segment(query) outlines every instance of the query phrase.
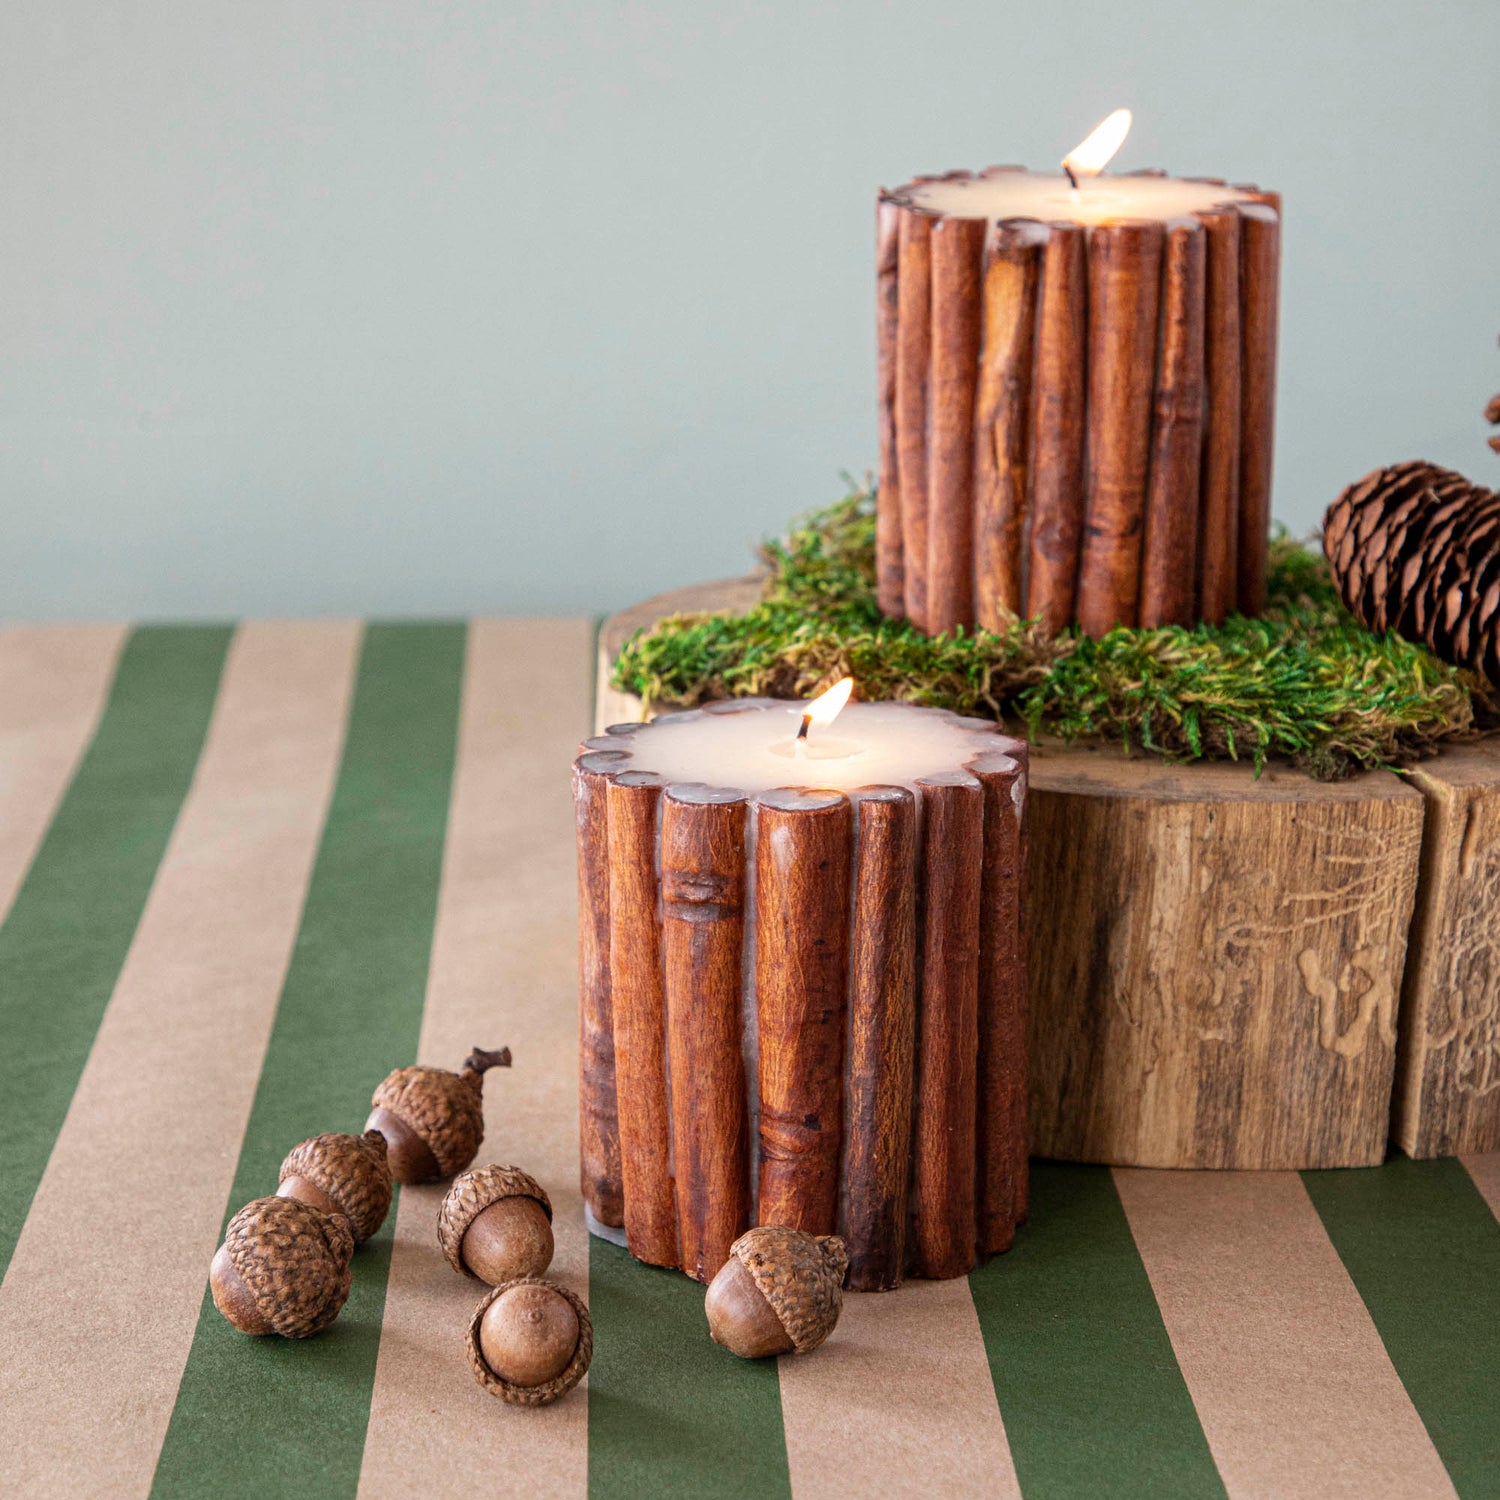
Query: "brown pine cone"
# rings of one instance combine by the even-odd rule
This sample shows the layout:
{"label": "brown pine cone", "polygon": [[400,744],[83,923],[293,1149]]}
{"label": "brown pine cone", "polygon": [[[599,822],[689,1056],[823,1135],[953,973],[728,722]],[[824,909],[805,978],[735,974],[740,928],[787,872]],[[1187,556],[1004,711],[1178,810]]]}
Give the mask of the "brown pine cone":
{"label": "brown pine cone", "polygon": [[1444,660],[1500,681],[1500,494],[1471,483],[1461,475],[1426,462],[1408,462],[1375,471],[1348,488],[1330,505],[1324,525],[1324,547],[1340,597],[1356,618],[1375,632],[1394,630],[1426,646]]}

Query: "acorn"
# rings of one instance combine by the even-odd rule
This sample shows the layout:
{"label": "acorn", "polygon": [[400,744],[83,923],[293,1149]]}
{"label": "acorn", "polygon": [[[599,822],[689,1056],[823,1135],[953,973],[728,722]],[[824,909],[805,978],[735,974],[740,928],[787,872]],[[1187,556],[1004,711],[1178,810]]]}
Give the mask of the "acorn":
{"label": "acorn", "polygon": [[807,1353],[821,1344],[834,1329],[841,1311],[843,1280],[849,1264],[845,1241],[837,1236],[816,1236],[782,1226],[764,1226],[750,1229],[731,1245],[730,1256],[709,1285],[705,1305],[712,1339],[742,1358],[755,1359],[792,1352]]}
{"label": "acorn", "polygon": [[390,1170],[397,1183],[412,1184],[448,1178],[470,1166],[483,1138],[482,1083],[484,1072],[494,1066],[511,1066],[509,1047],[493,1051],[474,1049],[458,1073],[420,1065],[395,1070],[377,1087],[372,1098],[373,1109],[365,1128],[379,1131],[388,1141]]}
{"label": "acorn", "polygon": [[489,1392],[512,1404],[537,1406],[551,1403],[578,1383],[590,1365],[593,1340],[592,1325],[584,1302],[569,1289],[536,1277],[522,1277],[494,1288],[480,1303],[471,1318],[466,1335],[466,1351],[475,1380]]}
{"label": "acorn", "polygon": [[326,1213],[341,1213],[349,1222],[356,1245],[370,1238],[385,1220],[392,1199],[392,1182],[386,1138],[377,1130],[369,1130],[362,1137],[328,1132],[305,1140],[291,1150],[280,1166],[278,1195],[306,1202]]}
{"label": "acorn", "polygon": [[240,1331],[254,1335],[274,1333],[290,1338],[304,1338],[320,1331],[334,1321],[349,1295],[351,1284],[350,1264],[354,1242],[348,1222],[342,1214],[328,1214],[311,1204],[290,1197],[274,1196],[254,1200],[231,1217],[224,1241],[210,1264],[210,1283],[214,1303],[223,1316]]}
{"label": "acorn", "polygon": [[544,1189],[524,1171],[512,1166],[491,1165],[463,1173],[455,1179],[440,1208],[437,1225],[439,1245],[453,1268],[496,1286],[524,1277],[540,1277],[551,1263],[554,1247],[551,1204]]}

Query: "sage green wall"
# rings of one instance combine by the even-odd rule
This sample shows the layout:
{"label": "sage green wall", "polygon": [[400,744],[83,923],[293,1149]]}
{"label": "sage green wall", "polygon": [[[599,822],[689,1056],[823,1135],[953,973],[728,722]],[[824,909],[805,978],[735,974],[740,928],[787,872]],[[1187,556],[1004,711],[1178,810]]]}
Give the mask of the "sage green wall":
{"label": "sage green wall", "polygon": [[10,618],[597,610],[742,566],[756,537],[839,492],[839,475],[874,461],[870,245],[873,189],[921,171],[1007,160],[1050,164],[1111,107],[1132,105],[1138,125],[1118,164],[1259,179],[1288,198],[1276,512],[1308,529],[1341,484],[1381,461],[1428,455],[1500,484],[1500,463],[1483,444],[1482,404],[1500,385],[1500,194],[1495,190],[1500,4],[1196,0],[765,4],[214,0],[8,0],[0,16],[0,265],[0,615]]}

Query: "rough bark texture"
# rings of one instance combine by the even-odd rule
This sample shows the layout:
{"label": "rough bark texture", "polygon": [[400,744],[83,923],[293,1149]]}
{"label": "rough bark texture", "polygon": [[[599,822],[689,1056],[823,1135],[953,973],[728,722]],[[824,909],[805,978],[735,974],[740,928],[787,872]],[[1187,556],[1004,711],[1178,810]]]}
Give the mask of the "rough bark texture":
{"label": "rough bark texture", "polygon": [[1420,794],[1385,772],[1328,785],[1273,766],[1257,780],[1249,766],[1170,767],[1099,753],[1033,759],[1028,830],[1030,868],[1041,887],[1030,907],[1029,1044],[1034,1152],[1041,1156],[1139,1166],[1280,1169],[1376,1164],[1385,1154],[1395,1056],[1396,1009],[1418,868],[1423,810]]}
{"label": "rough bark texture", "polygon": [[1426,799],[1421,881],[1406,966],[1402,999],[1394,1133],[1397,1143],[1412,1157],[1426,1157],[1500,1150],[1500,923],[1500,742],[1493,740],[1452,749],[1413,770],[1411,781]]}
{"label": "rough bark texture", "polygon": [[1198,610],[1200,617],[1218,624],[1237,606],[1241,400],[1241,346],[1239,272],[1240,216],[1232,207],[1198,215],[1207,233],[1207,260],[1205,314],[1206,415],[1204,437],[1199,542]]}

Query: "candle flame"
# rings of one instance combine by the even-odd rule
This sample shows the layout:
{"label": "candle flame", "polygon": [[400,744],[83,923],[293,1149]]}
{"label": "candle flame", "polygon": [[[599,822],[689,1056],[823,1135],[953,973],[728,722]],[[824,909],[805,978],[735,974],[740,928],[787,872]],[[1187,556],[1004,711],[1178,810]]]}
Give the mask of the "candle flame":
{"label": "candle flame", "polygon": [[1120,149],[1131,127],[1133,112],[1123,107],[1112,112],[1077,146],[1063,160],[1064,171],[1072,178],[1098,175]]}
{"label": "candle flame", "polygon": [[832,723],[848,702],[853,692],[854,682],[853,677],[845,677],[806,705],[804,711],[804,722],[824,727]]}

